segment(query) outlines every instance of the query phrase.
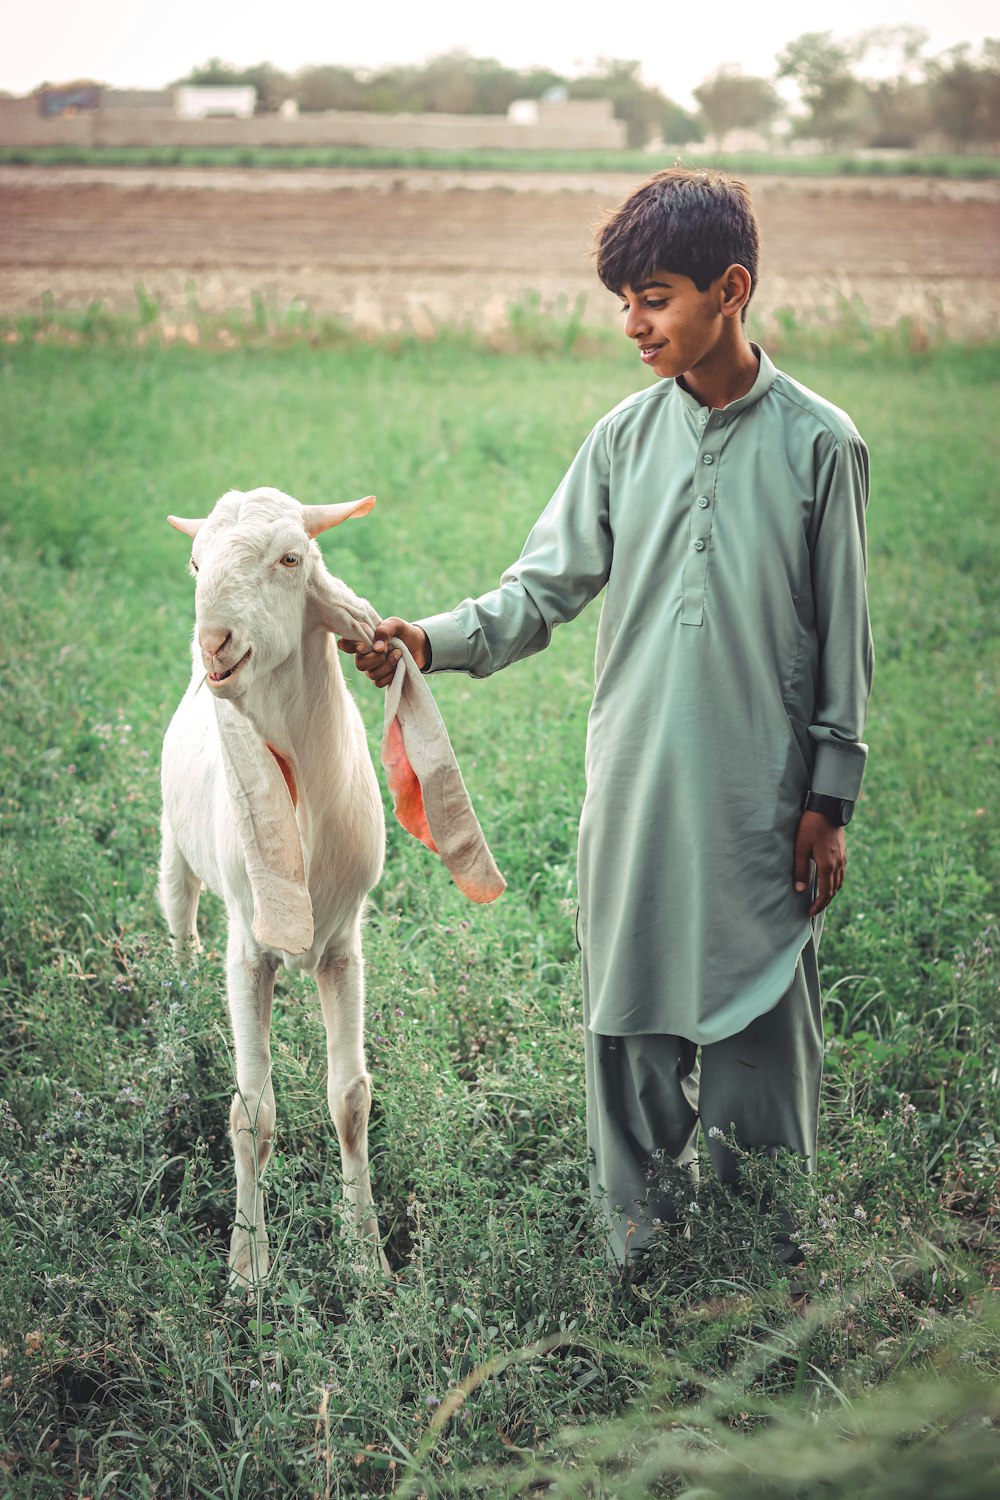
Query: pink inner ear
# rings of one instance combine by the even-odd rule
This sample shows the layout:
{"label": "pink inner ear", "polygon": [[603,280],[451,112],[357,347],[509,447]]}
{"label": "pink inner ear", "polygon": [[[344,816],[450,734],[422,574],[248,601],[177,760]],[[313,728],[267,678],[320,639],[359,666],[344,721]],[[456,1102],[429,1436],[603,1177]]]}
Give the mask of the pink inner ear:
{"label": "pink inner ear", "polygon": [[387,730],[382,757],[397,819],[408,832],[422,842],[431,852],[438,853],[438,849],[431,832],[426,814],[421,786],[406,752],[398,719],[393,719]]}

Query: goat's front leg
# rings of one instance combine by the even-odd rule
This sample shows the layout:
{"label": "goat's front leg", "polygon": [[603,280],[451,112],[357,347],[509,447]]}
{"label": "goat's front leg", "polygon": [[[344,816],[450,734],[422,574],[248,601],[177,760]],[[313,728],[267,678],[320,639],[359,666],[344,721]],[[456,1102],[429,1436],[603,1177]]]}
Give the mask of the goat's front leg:
{"label": "goat's front leg", "polygon": [[230,931],[227,958],[228,999],[234,1041],[237,1083],[230,1113],[230,1132],[236,1167],[236,1211],[230,1250],[230,1291],[237,1291],[267,1275],[269,1260],[261,1179],[271,1149],[275,1125],[275,1106],[272,1086],[269,1036],[277,960],[240,932]]}
{"label": "goat's front leg", "polygon": [[371,1091],[363,1044],[364,1010],[363,962],[359,950],[344,956],[326,958],[316,975],[326,1032],[328,1065],[328,1103],[339,1141],[346,1195],[358,1232],[369,1240],[383,1272],[389,1274],[388,1264],[380,1246],[378,1227],[374,1212],[368,1162],[367,1129],[371,1103]]}
{"label": "goat's front leg", "polygon": [[194,874],[180,850],[172,829],[164,812],[161,824],[161,850],[158,889],[159,900],[172,937],[172,947],[175,958],[183,961],[201,949],[197,929],[197,913],[202,885],[201,878]]}

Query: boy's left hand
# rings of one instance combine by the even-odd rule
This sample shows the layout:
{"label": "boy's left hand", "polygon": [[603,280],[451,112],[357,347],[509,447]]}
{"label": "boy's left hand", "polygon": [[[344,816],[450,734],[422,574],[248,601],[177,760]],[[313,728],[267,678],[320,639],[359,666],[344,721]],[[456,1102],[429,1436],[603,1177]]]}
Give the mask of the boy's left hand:
{"label": "boy's left hand", "polygon": [[794,878],[795,890],[800,893],[807,890],[809,881],[809,863],[811,858],[816,868],[817,894],[809,910],[810,917],[815,917],[828,906],[843,884],[846,865],[846,844],[844,828],[833,824],[820,812],[804,811],[800,819],[796,835],[794,854]]}

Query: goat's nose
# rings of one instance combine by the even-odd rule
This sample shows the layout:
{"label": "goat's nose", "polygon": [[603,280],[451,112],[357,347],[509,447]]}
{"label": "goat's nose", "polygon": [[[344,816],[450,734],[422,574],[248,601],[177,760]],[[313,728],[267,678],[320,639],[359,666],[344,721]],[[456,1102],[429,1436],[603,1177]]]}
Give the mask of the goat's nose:
{"label": "goat's nose", "polygon": [[198,637],[200,646],[205,655],[216,656],[222,652],[231,640],[231,631],[221,629],[217,630],[200,630]]}

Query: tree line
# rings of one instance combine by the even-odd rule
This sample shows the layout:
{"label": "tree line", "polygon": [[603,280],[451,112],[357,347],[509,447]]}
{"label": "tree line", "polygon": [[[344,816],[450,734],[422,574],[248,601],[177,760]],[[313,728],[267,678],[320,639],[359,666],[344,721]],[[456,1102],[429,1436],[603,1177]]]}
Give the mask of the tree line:
{"label": "tree line", "polygon": [[811,139],[828,148],[911,148],[936,135],[958,149],[991,148],[1000,140],[1000,39],[988,39],[977,49],[965,43],[934,57],[926,56],[927,33],[915,26],[873,28],[847,40],[828,32],[806,32],[778,52],[773,77],[753,76],[730,64],[713,71],[693,92],[698,110],[689,112],[643,80],[639,60],[600,59],[587,74],[569,77],[542,66],[519,70],[456,50],[430,58],[427,62],[365,71],[338,64],[315,65],[289,74],[266,62],[243,69],[213,58],[176,83],[208,85],[243,84],[256,88],[258,113],[276,112],[290,98],[304,111],[347,110],[420,113],[505,114],[513,100],[553,97],[611,99],[617,117],[626,123],[628,144],[639,149],[655,140],[680,146],[704,140],[718,144],[732,131],[754,131],[769,139]]}

